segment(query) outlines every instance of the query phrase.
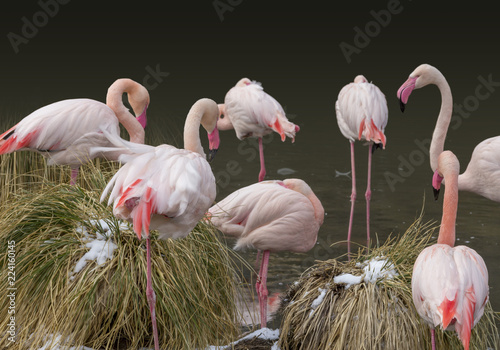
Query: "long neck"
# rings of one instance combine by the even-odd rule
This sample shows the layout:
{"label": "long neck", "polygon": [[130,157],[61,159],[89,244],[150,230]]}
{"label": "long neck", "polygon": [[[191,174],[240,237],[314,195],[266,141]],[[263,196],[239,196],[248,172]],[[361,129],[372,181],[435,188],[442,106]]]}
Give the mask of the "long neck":
{"label": "long neck", "polygon": [[442,101],[440,111],[433,134],[430,149],[430,162],[432,170],[435,171],[438,165],[438,157],[443,152],[447,131],[451,120],[453,108],[453,101],[450,87],[443,75],[440,73],[436,77],[435,83],[440,91]]}
{"label": "long neck", "polygon": [[106,99],[106,103],[114,112],[118,120],[125,128],[129,134],[131,142],[144,144],[145,132],[141,125],[123,104],[122,100],[122,96],[125,91],[128,94],[132,93],[133,89],[137,87],[134,84],[136,83],[128,79],[123,79],[118,82],[114,83],[108,90]]}
{"label": "long neck", "polygon": [[443,212],[439,234],[437,244],[446,244],[453,247],[455,243],[455,231],[458,202],[458,172],[449,172],[444,174],[445,182],[445,191],[443,203]]}
{"label": "long neck", "polygon": [[[186,119],[184,127],[184,148],[187,150],[198,153],[204,157],[205,155],[203,148],[201,144],[199,133],[200,125],[202,123],[202,119],[208,118],[213,118],[213,127],[215,127],[218,114],[218,109],[215,104],[215,115],[208,115],[211,113],[210,108],[210,104],[214,104],[214,102],[210,100],[206,99],[201,99],[194,104],[191,108]],[[210,133],[213,130],[209,130]]]}

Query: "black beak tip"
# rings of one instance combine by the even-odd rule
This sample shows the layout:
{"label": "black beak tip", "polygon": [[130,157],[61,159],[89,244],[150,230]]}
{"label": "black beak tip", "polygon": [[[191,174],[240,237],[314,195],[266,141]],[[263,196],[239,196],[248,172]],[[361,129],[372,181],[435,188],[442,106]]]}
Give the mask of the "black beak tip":
{"label": "black beak tip", "polygon": [[218,150],[219,149],[211,149],[210,151],[209,149],[208,160],[209,163],[212,162],[215,157]]}
{"label": "black beak tip", "polygon": [[439,196],[439,189],[435,189],[433,186],[434,199],[437,200],[438,200]]}
{"label": "black beak tip", "polygon": [[381,143],[374,143],[372,149],[372,154],[374,153],[376,149],[383,149],[383,147]]}
{"label": "black beak tip", "polygon": [[400,98],[399,100],[400,106],[401,112],[403,112],[404,114],[405,108],[405,102],[404,104]]}

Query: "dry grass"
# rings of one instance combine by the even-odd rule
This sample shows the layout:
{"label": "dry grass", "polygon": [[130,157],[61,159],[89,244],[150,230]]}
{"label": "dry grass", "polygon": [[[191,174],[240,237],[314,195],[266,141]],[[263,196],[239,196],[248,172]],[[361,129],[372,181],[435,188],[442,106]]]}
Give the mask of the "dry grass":
{"label": "dry grass", "polygon": [[[432,243],[431,238],[436,227],[433,223],[423,223],[421,215],[400,238],[390,238],[381,246],[374,249],[367,255],[360,249],[356,257],[349,262],[343,262],[333,259],[318,263],[305,272],[298,282],[288,290],[282,310],[283,316],[279,345],[282,350],[296,349],[430,349],[430,328],[422,322],[414,307],[411,292],[411,278],[414,261],[423,248]],[[362,282],[347,289],[344,284],[337,284],[332,281],[335,276],[345,273],[361,276],[365,272],[357,265],[375,257],[383,257],[393,263],[399,276],[391,279],[382,279],[374,283]],[[498,348],[499,337],[495,322],[499,317],[498,313],[494,313],[489,303],[480,322],[473,330],[470,349]],[[436,330],[437,349],[461,349],[462,345],[454,332],[444,332]],[[327,289],[324,300],[311,315],[311,303],[320,295],[319,288]]]}
{"label": "dry grass", "polygon": [[[13,176],[11,180],[16,186],[11,186],[8,201],[2,201],[0,216],[0,246],[6,247],[8,241],[16,241],[16,321],[17,331],[16,344],[10,344],[4,332],[0,341],[0,348],[9,344],[10,349],[36,349],[45,344],[49,334],[61,335],[62,339],[68,339],[68,345],[83,345],[96,349],[116,349],[120,348],[137,349],[143,346],[152,346],[150,314],[145,294],[146,282],[146,264],[145,243],[138,240],[132,229],[122,229],[110,209],[99,202],[100,193],[110,174],[104,174],[88,165],[79,179],[87,188],[66,185],[66,173],[56,185],[42,180],[36,183],[35,190],[24,185]],[[201,222],[187,238],[174,241],[158,241],[154,231],[152,242],[153,286],[157,296],[156,311],[160,342],[164,348],[181,349],[203,348],[210,344],[226,344],[234,340],[237,333],[235,299],[235,272],[232,266],[232,251],[219,241],[217,229]],[[116,246],[112,259],[99,266],[94,260],[72,278],[76,262],[88,251],[81,225],[86,227],[89,236],[95,238],[98,233],[108,236]],[[3,248],[0,254],[0,289],[7,290],[7,252]],[[7,329],[8,297],[0,300],[0,328]],[[94,219],[103,219],[111,229],[110,235]]]}

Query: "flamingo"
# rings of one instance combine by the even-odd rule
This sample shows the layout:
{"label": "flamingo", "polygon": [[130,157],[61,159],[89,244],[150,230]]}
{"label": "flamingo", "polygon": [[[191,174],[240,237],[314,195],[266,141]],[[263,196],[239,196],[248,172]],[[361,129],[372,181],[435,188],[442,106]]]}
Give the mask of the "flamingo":
{"label": "flamingo", "polygon": [[[410,95],[414,89],[418,89],[431,84],[436,85],[440,90],[442,101],[440,111],[433,134],[429,150],[430,158],[430,163],[432,171],[436,171],[438,157],[443,150],[447,132],[452,117],[453,107],[452,95],[450,87],[442,73],[436,68],[428,64],[422,64],[415,69],[410,75],[408,79],[397,91],[397,96],[400,101],[401,109],[404,112],[406,104]],[[485,140],[478,144],[474,149],[469,163],[464,173],[459,175],[458,180],[458,187],[460,191],[466,191],[475,193],[496,202],[500,202],[500,136],[496,136]]]}
{"label": "flamingo", "polygon": [[263,251],[263,255],[256,286],[260,306],[261,328],[266,327],[267,319],[267,301],[268,293],[266,283],[270,251],[289,251],[303,253],[313,248],[316,242],[318,231],[324,220],[324,210],[321,203],[307,183],[299,179],[287,179],[282,181],[274,180],[260,182],[240,189],[232,193],[209,209],[209,216],[212,223],[223,233],[238,238],[234,249],[256,248]]}
{"label": "flamingo", "polygon": [[364,76],[360,75],[355,77],[354,82],[343,87],[338,96],[335,106],[338,125],[342,134],[350,141],[352,179],[351,206],[348,233],[348,257],[350,260],[350,247],[353,219],[354,205],[356,198],[355,164],[354,157],[354,143],[355,139],[368,141],[368,172],[367,189],[365,193],[366,205],[367,241],[367,246],[369,249],[370,241],[370,211],[371,189],[371,170],[372,154],[375,149],[381,146],[385,149],[386,139],[384,132],[388,119],[388,112],[387,103],[384,95],[376,85],[369,83]]}
{"label": "flamingo", "polygon": [[213,203],[216,195],[215,178],[203,150],[199,136],[200,123],[212,137],[209,143],[210,150],[216,150],[219,144],[218,132],[216,124],[219,113],[217,104],[209,99],[200,99],[191,108],[186,118],[184,130],[184,150],[168,145],[161,145],[156,147],[145,145],[137,145],[122,140],[114,135],[105,133],[112,143],[130,149],[130,154],[122,153],[118,160],[125,163],[108,183],[101,196],[102,202],[110,192],[108,205],[113,204],[113,213],[116,217],[133,223],[133,229],[139,239],[144,235],[146,239],[147,251],[147,286],[146,293],[151,312],[155,350],[159,349],[155,310],[156,297],[152,287],[151,266],[150,229],[158,229],[159,239],[178,238],[187,236]]}
{"label": "flamingo", "polygon": [[440,326],[445,330],[455,330],[465,349],[469,349],[471,330],[477,323],[483,314],[489,291],[488,282],[488,272],[482,257],[474,250],[465,246],[454,246],[455,240],[455,229],[458,199],[458,193],[459,161],[451,151],[445,151],[438,158],[437,168],[433,178],[433,187],[438,191],[444,176],[446,182],[441,225],[437,243],[424,249],[419,255],[414,264],[412,279],[412,294],[415,307],[420,316],[431,327],[432,349],[435,350],[435,339],[434,328]]}
{"label": "flamingo", "polygon": [[252,81],[247,78],[243,78],[232,88],[227,93],[225,97],[224,104],[219,105],[221,115],[217,125],[219,130],[227,130],[234,129],[238,139],[242,140],[248,137],[254,137],[258,138],[261,169],[259,175],[259,181],[263,180],[266,174],[263,149],[262,137],[275,131],[280,135],[282,141],[285,141],[287,135],[294,142],[296,133],[300,130],[299,126],[289,122],[282,107],[278,101],[264,91],[262,85],[256,81]]}
{"label": "flamingo", "polygon": [[[90,156],[89,151],[90,147],[107,146],[109,142],[103,134],[103,130],[120,136],[119,122],[123,125],[129,133],[131,142],[144,144],[144,129],[146,125],[146,111],[149,104],[149,95],[147,90],[141,85],[130,79],[118,79],[109,87],[105,104],[91,99],[69,99],[53,103],[36,110],[24,118],[16,125],[0,135],[0,154],[23,150],[29,150],[37,152],[48,158],[48,165],[71,165],[71,184],[75,184],[78,173],[79,166],[91,159],[102,155]],[[128,98],[137,118],[133,116],[123,104],[122,95],[126,91]]]}

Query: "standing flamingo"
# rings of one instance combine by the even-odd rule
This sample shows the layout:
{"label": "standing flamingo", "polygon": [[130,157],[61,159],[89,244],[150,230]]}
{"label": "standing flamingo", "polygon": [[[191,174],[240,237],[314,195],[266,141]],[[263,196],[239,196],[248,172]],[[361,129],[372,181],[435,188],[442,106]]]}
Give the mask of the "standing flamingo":
{"label": "standing flamingo", "polygon": [[351,206],[348,233],[348,257],[350,260],[350,245],[353,221],[354,205],[356,198],[355,164],[354,157],[354,143],[355,139],[368,141],[368,172],[367,189],[365,194],[366,202],[367,244],[368,249],[370,245],[370,211],[371,189],[371,170],[372,154],[375,148],[380,146],[380,142],[385,150],[386,139],[384,132],[388,119],[388,112],[387,103],[384,95],[376,85],[369,83],[363,75],[357,75],[353,82],[343,87],[339,94],[335,105],[337,121],[342,134],[349,140],[351,151],[352,185],[351,200]]}
{"label": "standing flamingo", "polygon": [[[415,69],[410,75],[407,81],[398,89],[397,96],[400,101],[402,111],[403,111],[410,95],[414,89],[418,89],[431,84],[436,85],[440,90],[442,101],[440,111],[433,134],[430,146],[430,163],[432,171],[436,171],[438,157],[444,149],[444,145],[448,128],[452,117],[453,107],[452,93],[450,87],[442,73],[433,66],[426,64],[422,64]],[[458,187],[460,191],[466,191],[473,192],[496,202],[500,202],[500,136],[496,136],[485,140],[478,144],[473,151],[470,161],[464,173],[459,175],[458,180]]]}
{"label": "standing flamingo", "polygon": [[318,231],[324,220],[324,210],[320,201],[306,183],[299,179],[287,179],[283,181],[263,181],[237,190],[209,209],[211,222],[225,234],[238,238],[234,249],[255,248],[264,251],[256,286],[259,301],[261,318],[261,328],[266,327],[267,319],[267,301],[268,293],[266,283],[270,251],[308,252],[315,245]]}
{"label": "standing flamingo", "polygon": [[[184,130],[184,150],[168,145],[161,145],[156,147],[144,145],[136,145],[122,140],[122,147],[130,148],[132,154],[122,154],[118,159],[126,164],[118,171],[107,185],[101,197],[102,202],[111,190],[108,205],[113,203],[113,213],[116,217],[133,223],[134,231],[140,240],[144,233],[147,246],[147,295],[152,321],[155,350],[159,349],[155,310],[156,297],[152,285],[151,272],[150,229],[159,230],[159,239],[178,238],[187,236],[213,203],[216,195],[215,178],[205,157],[199,136],[200,123],[212,136],[209,144],[210,150],[216,150],[219,144],[218,132],[216,125],[219,112],[217,104],[209,99],[200,99],[191,108],[186,118]],[[115,135],[110,135],[114,144],[121,142]]]}
{"label": "standing flamingo", "polygon": [[289,122],[282,107],[278,101],[264,91],[260,83],[243,78],[232,88],[227,93],[225,97],[225,104],[219,105],[221,115],[217,125],[219,130],[225,130],[234,129],[238,139],[242,140],[248,137],[258,137],[261,168],[259,175],[259,181],[263,180],[266,174],[263,149],[262,137],[274,131],[280,134],[282,142],[286,140],[287,135],[294,142],[296,133],[300,130],[299,126]]}
{"label": "standing flamingo", "polygon": [[[10,153],[21,150],[29,150],[37,152],[48,158],[48,165],[71,165],[71,184],[75,184],[78,173],[79,166],[91,159],[100,155],[90,156],[89,151],[90,147],[107,146],[109,142],[103,134],[103,131],[119,136],[120,132],[119,122],[125,127],[130,136],[130,141],[137,143],[144,143],[144,128],[146,124],[146,111],[149,104],[149,95],[147,90],[141,85],[130,79],[118,79],[109,87],[106,100],[107,105],[91,99],[70,99],[52,103],[33,112],[7,131],[0,135],[0,154]],[[123,104],[122,96],[125,91],[128,95],[129,101],[137,117],[133,116]]]}
{"label": "standing flamingo", "polygon": [[414,265],[412,280],[412,291],[413,299],[416,309],[425,322],[431,325],[432,349],[435,350],[435,343],[434,328],[439,325],[445,330],[455,330],[463,345],[465,350],[469,349],[471,330],[477,323],[483,314],[485,305],[488,299],[488,272],[482,257],[474,250],[465,246],[454,246],[455,240],[455,229],[458,200],[458,191],[459,161],[451,151],[445,151],[438,158],[437,168],[433,178],[433,187],[438,191],[444,176],[446,182],[442,218],[437,244],[425,248],[418,257]]}

